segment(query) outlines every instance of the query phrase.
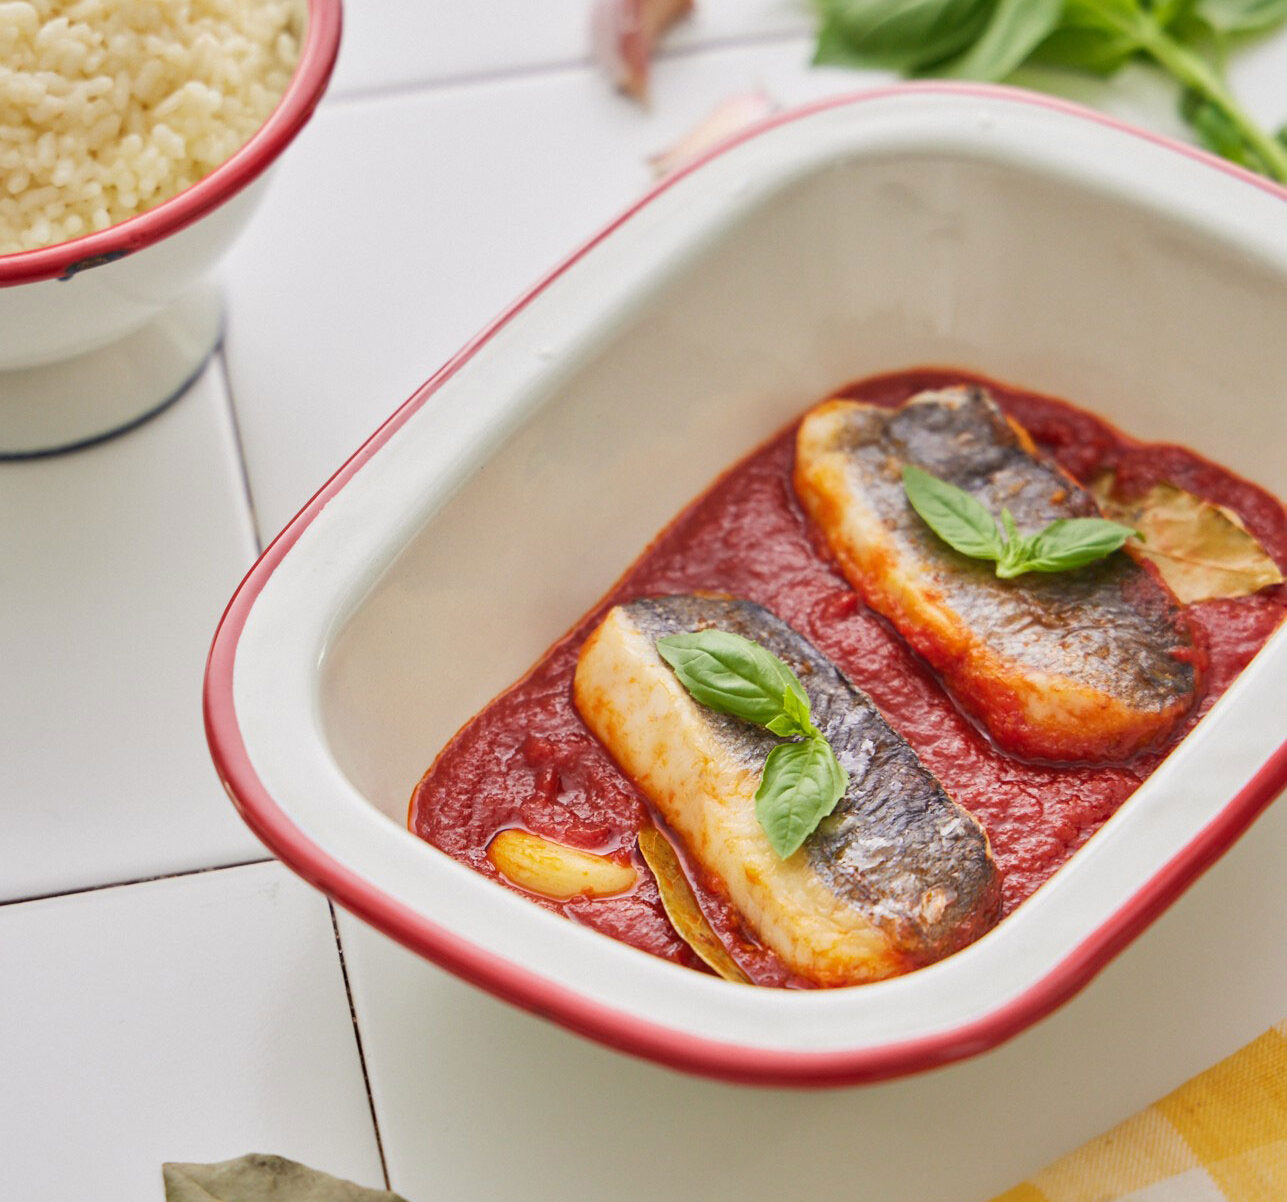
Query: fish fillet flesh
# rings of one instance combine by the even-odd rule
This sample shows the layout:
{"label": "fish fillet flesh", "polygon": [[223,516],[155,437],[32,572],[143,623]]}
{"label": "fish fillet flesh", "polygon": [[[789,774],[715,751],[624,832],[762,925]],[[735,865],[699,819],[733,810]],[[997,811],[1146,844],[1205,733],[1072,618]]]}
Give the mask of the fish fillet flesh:
{"label": "fish fillet flesh", "polygon": [[[888,977],[941,958],[977,938],[997,920],[1001,884],[983,829],[944,789],[868,699],[804,638],[758,604],[696,596],[641,599],[612,609],[588,639],[580,653],[572,695],[582,719],[656,808],[710,882],[725,893],[748,927],[796,973],[824,985],[856,984]],[[655,649],[658,637],[715,627],[754,640],[794,669],[809,696],[813,718],[849,775],[849,785],[834,811],[791,857],[779,859],[756,820],[753,800],[768,753],[779,739],[757,726],[707,708],[693,699]]]}
{"label": "fish fillet flesh", "polygon": [[1116,553],[1077,570],[999,580],[991,563],[966,557],[943,542],[912,509],[902,487],[901,468],[910,463],[973,494],[994,516],[1007,507],[1026,534],[1056,519],[1099,516],[1092,498],[1059,468],[1040,457],[1024,429],[1007,420],[983,389],[965,386],[919,394],[897,410],[846,400],[826,401],[806,415],[798,434],[794,485],[802,504],[820,529],[848,582],[931,664],[960,705],[983,725],[1002,749],[1034,760],[1118,762],[1163,738],[1192,705],[1198,685],[1190,629],[1170,591],[1127,553]]}

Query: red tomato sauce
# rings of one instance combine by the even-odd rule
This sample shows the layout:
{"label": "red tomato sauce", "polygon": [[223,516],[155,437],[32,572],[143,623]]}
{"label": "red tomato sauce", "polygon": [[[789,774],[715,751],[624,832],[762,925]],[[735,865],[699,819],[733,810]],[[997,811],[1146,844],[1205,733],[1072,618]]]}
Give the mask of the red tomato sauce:
{"label": "red tomato sauce", "polygon": [[[1273,586],[1252,596],[1191,604],[1186,611],[1208,659],[1201,698],[1167,744],[1116,765],[1038,765],[1003,754],[952,702],[929,669],[883,619],[866,608],[839,573],[796,500],[791,482],[795,423],[722,476],[667,527],[604,599],[541,659],[526,677],[491,703],[454,737],[413,792],[408,825],[416,834],[487,876],[502,880],[485,853],[496,832],[516,826],[565,844],[635,863],[640,883],[626,896],[558,902],[530,895],[535,903],[658,956],[704,970],[700,961],[674,932],[662,908],[656,884],[636,849],[636,831],[655,819],[644,799],[579,720],[571,702],[571,681],[581,643],[612,605],[641,596],[714,590],[763,604],[810,640],[868,695],[947,788],[985,826],[1003,881],[1003,914],[1012,911],[1084,844],[1137,788],[1255,655],[1287,613],[1287,586]],[[893,407],[921,390],[961,382],[980,382],[1062,467],[1084,484],[1104,470],[1115,470],[1124,496],[1163,480],[1233,510],[1279,565],[1287,569],[1287,513],[1271,495],[1182,447],[1139,443],[1073,405],[955,371],[925,369],[874,377],[841,390],[842,395]],[[806,986],[745,929],[717,886],[687,865],[704,912],[752,980],[765,985]]]}

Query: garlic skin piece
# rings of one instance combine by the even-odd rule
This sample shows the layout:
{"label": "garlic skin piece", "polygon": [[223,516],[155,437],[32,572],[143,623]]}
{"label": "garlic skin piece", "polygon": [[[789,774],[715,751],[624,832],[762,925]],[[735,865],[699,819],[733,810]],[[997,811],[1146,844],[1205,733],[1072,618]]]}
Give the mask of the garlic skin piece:
{"label": "garlic skin piece", "polygon": [[602,63],[619,89],[635,100],[646,102],[648,95],[651,57],[655,44],[664,31],[694,9],[694,0],[596,0],[591,13],[591,41],[595,58]]}
{"label": "garlic skin piece", "polygon": [[521,829],[513,828],[499,832],[488,845],[487,857],[505,879],[525,890],[555,900],[568,900],[575,897],[606,897],[624,893],[635,886],[638,874],[634,867],[602,856],[563,845]]}
{"label": "garlic skin piece", "polygon": [[753,91],[730,96],[719,104],[672,145],[648,157],[647,162],[656,177],[661,178],[699,157],[703,153],[736,134],[767,118],[780,110],[778,102],[763,89],[759,88]]}

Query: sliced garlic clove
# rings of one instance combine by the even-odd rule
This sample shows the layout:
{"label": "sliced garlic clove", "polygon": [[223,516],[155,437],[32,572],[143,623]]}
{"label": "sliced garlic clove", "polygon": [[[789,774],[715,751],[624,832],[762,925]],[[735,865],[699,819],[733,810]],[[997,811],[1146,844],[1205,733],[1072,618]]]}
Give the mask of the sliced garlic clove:
{"label": "sliced garlic clove", "polygon": [[508,829],[496,834],[487,848],[488,859],[507,880],[525,890],[556,900],[566,900],[576,897],[606,897],[626,892],[636,884],[637,873],[634,867],[603,856],[569,847],[520,829]]}

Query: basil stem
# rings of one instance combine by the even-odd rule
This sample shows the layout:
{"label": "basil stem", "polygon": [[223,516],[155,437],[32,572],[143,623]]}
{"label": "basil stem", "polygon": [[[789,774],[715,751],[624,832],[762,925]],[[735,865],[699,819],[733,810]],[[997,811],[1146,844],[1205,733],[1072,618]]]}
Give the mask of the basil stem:
{"label": "basil stem", "polygon": [[1212,103],[1223,112],[1264,166],[1264,173],[1279,183],[1287,183],[1287,147],[1265,132],[1240,106],[1218,76],[1200,56],[1159,30],[1153,30],[1143,42],[1145,51],[1186,87]]}

